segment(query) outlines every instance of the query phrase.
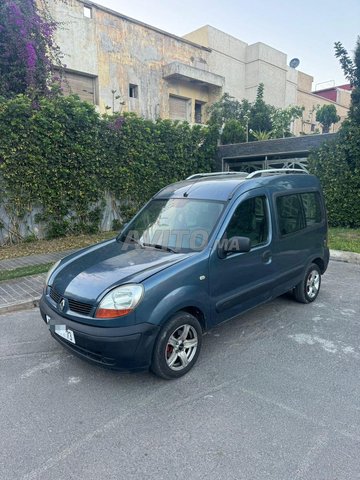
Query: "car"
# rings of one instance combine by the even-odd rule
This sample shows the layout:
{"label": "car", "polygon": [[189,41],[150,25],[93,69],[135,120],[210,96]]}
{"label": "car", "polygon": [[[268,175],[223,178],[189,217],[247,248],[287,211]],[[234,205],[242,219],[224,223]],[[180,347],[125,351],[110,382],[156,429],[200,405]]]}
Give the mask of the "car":
{"label": "car", "polygon": [[270,169],[251,173],[229,172],[196,175],[161,189],[122,230],[116,238],[85,248],[62,259],[49,271],[40,304],[41,314],[53,337],[76,355],[100,365],[121,370],[150,370],[166,380],[181,377],[193,367],[200,353],[203,333],[218,324],[290,291],[297,301],[306,304],[314,301],[319,294],[322,274],[326,271],[329,260],[327,241],[327,217],[321,185],[317,177],[295,169]]}

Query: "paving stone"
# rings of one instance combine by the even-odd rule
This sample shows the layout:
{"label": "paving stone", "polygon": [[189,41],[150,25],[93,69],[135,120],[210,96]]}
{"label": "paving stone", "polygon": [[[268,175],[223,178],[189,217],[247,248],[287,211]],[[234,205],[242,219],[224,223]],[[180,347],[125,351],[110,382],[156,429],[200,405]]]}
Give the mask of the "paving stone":
{"label": "paving stone", "polygon": [[66,251],[47,254],[40,254],[2,260],[0,262],[0,271],[11,270],[22,267],[32,266],[55,262],[60,259],[76,251],[77,250],[68,250]]}

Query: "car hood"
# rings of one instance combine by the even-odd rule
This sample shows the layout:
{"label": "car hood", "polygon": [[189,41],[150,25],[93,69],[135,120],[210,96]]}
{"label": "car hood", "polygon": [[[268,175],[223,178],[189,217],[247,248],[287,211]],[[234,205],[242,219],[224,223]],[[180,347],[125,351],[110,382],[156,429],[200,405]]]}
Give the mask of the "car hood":
{"label": "car hood", "polygon": [[95,302],[103,292],[115,286],[132,282],[138,283],[166,268],[187,258],[190,254],[177,254],[152,248],[142,248],[138,246],[124,244],[115,240],[86,249],[65,258],[55,271],[50,283],[52,287],[60,294],[75,299],[85,299],[89,302]]}

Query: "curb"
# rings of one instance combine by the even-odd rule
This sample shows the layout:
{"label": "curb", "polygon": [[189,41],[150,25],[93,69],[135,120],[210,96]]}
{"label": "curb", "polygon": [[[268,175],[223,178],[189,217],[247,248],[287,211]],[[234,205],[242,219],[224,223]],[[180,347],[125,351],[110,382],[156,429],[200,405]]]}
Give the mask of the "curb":
{"label": "curb", "polygon": [[7,314],[5,313],[10,313],[19,311],[32,309],[38,307],[39,305],[40,297],[35,299],[34,299],[23,302],[17,304],[13,304],[4,306],[0,306],[0,315]]}
{"label": "curb", "polygon": [[343,262],[348,263],[360,264],[360,254],[351,252],[340,251],[336,250],[330,250],[330,260]]}

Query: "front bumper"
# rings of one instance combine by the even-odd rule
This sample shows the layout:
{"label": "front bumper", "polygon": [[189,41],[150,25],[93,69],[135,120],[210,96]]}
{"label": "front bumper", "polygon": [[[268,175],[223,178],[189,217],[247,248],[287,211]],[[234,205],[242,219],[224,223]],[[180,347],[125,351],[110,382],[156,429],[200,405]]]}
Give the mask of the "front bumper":
{"label": "front bumper", "polygon": [[[73,321],[61,316],[49,306],[43,296],[40,301],[40,311],[43,319],[49,326],[51,335],[62,345],[76,355],[84,359],[105,367],[126,371],[133,370],[143,370],[148,369],[151,363],[152,352],[155,340],[159,331],[159,327],[151,324],[145,323],[123,327],[97,327],[86,325]],[[55,333],[55,325],[66,325],[66,327],[74,332],[76,344],[72,344]],[[47,322],[46,316],[50,317],[50,321]]]}

